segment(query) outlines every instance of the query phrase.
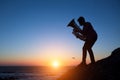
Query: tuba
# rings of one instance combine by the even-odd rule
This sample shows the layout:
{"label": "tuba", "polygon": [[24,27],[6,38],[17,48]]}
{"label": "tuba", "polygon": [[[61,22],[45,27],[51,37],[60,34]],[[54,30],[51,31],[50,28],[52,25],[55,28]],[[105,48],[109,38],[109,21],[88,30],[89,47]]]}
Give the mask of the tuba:
{"label": "tuba", "polygon": [[72,27],[74,29],[79,30],[80,29],[78,25],[75,23],[74,19],[72,19],[67,26],[68,28],[69,26]]}
{"label": "tuba", "polygon": [[74,29],[73,32],[72,32],[76,37],[77,38],[78,38],[84,41],[86,40],[86,37],[75,31],[74,30],[79,30],[81,33],[81,30],[77,24],[75,23],[74,19],[72,19],[67,26],[68,28],[69,26],[72,27]]}

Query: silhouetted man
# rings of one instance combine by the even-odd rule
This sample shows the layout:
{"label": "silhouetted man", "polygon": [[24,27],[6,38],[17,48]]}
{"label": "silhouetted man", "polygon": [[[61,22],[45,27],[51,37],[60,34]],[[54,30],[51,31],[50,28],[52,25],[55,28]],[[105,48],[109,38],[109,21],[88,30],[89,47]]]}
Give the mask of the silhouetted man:
{"label": "silhouetted man", "polygon": [[90,22],[86,22],[84,18],[85,17],[79,17],[78,20],[79,24],[84,27],[83,28],[82,30],[80,29],[76,29],[78,30],[74,29],[73,32],[73,34],[78,38],[83,40],[84,41],[85,41],[83,48],[83,52],[82,63],[80,63],[86,65],[86,61],[87,51],[88,51],[90,56],[91,62],[91,63],[95,63],[94,55],[92,50],[92,46],[93,46],[97,39],[97,34],[95,30],[93,28]]}

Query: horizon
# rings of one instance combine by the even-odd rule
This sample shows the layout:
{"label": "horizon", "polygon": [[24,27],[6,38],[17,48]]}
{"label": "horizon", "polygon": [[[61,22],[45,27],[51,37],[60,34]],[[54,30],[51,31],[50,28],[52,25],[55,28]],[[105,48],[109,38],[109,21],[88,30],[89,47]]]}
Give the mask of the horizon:
{"label": "horizon", "polygon": [[[78,65],[81,61],[82,55],[82,49],[84,42],[76,38],[75,37],[72,33],[72,28],[67,27],[67,24],[74,18],[76,23],[78,24],[77,20],[80,16],[84,16],[86,21],[90,22],[92,24],[98,35],[98,38],[93,48],[95,59],[96,61],[104,58],[110,55],[113,50],[119,47],[120,47],[120,36],[119,38],[120,30],[120,1],[118,0],[98,0],[100,1],[92,0],[70,0],[69,2],[66,0],[12,0],[0,0],[0,12],[1,10],[0,17],[1,17],[0,22],[0,65],[37,65],[50,66],[54,65],[54,61],[57,61],[58,66],[65,66],[69,65],[74,66]],[[87,54],[87,63],[90,63],[89,54]],[[82,26],[79,27],[82,28]]]}

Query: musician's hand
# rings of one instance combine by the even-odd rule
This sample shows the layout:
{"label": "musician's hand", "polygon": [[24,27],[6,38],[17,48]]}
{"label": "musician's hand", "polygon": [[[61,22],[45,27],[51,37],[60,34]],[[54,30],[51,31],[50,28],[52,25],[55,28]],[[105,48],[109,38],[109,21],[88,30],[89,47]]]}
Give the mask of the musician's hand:
{"label": "musician's hand", "polygon": [[75,38],[79,38],[79,33],[77,32],[73,32],[75,31],[71,32],[77,37]]}
{"label": "musician's hand", "polygon": [[75,35],[75,37],[81,40],[86,41],[86,36],[84,36],[80,34],[78,33],[80,32],[73,32],[75,31],[71,32]]}
{"label": "musician's hand", "polygon": [[79,32],[79,30],[77,29],[73,29],[73,32]]}
{"label": "musician's hand", "polygon": [[76,35],[76,38],[79,38],[79,33],[74,34]]}

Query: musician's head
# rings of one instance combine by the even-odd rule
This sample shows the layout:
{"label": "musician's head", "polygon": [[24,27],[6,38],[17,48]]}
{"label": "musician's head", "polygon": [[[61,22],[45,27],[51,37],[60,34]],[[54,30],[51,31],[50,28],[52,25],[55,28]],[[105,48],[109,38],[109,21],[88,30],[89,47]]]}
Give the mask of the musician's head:
{"label": "musician's head", "polygon": [[80,16],[78,19],[78,21],[81,26],[84,25],[85,21],[84,17]]}

